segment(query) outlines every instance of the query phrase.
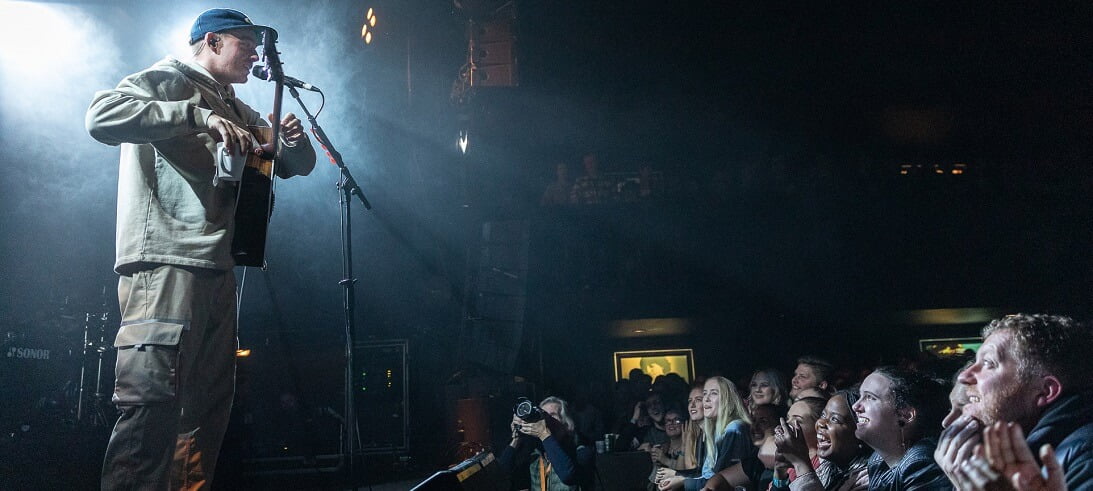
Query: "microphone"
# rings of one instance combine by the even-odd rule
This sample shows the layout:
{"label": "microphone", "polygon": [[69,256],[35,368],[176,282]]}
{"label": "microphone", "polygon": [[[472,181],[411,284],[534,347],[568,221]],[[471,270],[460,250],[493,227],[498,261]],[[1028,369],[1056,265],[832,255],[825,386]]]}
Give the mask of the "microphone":
{"label": "microphone", "polygon": [[[288,85],[310,91],[321,92],[320,89],[310,84],[295,78],[285,75],[284,74],[283,80],[286,85]],[[255,65],[252,69],[252,74],[256,77],[264,80],[271,81],[272,74],[268,67],[269,66]]]}

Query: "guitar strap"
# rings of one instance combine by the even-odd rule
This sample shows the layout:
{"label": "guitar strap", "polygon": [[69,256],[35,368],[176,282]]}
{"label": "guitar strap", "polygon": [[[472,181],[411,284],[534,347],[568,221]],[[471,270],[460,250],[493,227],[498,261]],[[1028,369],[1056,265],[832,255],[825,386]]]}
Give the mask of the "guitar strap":
{"label": "guitar strap", "polygon": [[236,103],[234,91],[230,88],[219,85],[216,81],[184,62],[180,61],[174,68],[191,82],[201,94],[202,98],[207,106],[215,113],[245,127],[249,124],[241,113]]}
{"label": "guitar strap", "polygon": [[548,485],[547,478],[547,474],[550,472],[551,466],[549,463],[543,464],[546,459],[545,455],[540,455],[539,460],[540,487],[540,491],[547,491]]}

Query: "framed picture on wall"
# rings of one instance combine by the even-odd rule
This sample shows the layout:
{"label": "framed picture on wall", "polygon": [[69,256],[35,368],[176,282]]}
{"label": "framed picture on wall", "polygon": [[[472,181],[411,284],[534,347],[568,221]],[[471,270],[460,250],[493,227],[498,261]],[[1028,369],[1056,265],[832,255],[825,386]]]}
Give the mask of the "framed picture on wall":
{"label": "framed picture on wall", "polygon": [[945,338],[921,339],[918,341],[920,351],[928,352],[942,359],[959,357],[970,351],[974,354],[983,345],[983,339],[980,337],[968,337],[966,338]]}
{"label": "framed picture on wall", "polygon": [[629,351],[614,353],[615,381],[628,378],[630,371],[636,368],[655,379],[657,376],[669,373],[675,373],[681,376],[687,383],[691,383],[695,377],[693,354],[692,349],[669,349],[665,350]]}

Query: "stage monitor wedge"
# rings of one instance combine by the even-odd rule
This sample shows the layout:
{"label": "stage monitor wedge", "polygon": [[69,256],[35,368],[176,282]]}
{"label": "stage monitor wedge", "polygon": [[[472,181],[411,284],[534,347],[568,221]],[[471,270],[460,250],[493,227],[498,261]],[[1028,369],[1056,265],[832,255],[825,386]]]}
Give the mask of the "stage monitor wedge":
{"label": "stage monitor wedge", "polygon": [[496,464],[496,460],[492,453],[484,452],[455,465],[448,469],[437,472],[418,485],[411,489],[411,491],[503,491],[508,488],[502,477],[502,473]]}

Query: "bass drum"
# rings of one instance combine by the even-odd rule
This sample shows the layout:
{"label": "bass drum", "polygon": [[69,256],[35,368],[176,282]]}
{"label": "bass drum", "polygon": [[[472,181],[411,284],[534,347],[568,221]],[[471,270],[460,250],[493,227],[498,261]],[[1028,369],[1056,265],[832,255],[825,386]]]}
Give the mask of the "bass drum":
{"label": "bass drum", "polygon": [[82,336],[74,339],[68,326],[63,325],[71,321],[63,319],[54,322],[35,325],[22,325],[12,329],[0,329],[0,395],[6,403],[0,405],[0,429],[7,432],[19,429],[26,431],[26,426],[50,423],[61,423],[71,418],[78,398],[79,375],[83,341]]}

